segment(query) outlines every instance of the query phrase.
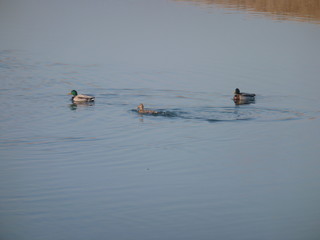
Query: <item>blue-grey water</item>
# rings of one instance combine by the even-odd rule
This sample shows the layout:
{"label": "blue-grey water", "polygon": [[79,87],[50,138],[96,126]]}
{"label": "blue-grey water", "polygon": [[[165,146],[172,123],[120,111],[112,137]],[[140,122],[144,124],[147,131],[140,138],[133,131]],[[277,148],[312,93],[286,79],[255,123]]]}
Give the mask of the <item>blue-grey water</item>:
{"label": "blue-grey water", "polygon": [[[320,26],[317,22],[286,20],[275,20],[258,13],[251,15],[244,11],[167,0],[53,1],[41,0],[13,1],[5,0],[0,3],[0,159],[0,240],[71,239],[175,239],[230,239],[315,240],[320,238],[320,110],[319,106],[320,72]],[[235,87],[257,94],[255,103],[238,105],[231,101]],[[95,96],[96,102],[92,104],[73,104],[67,94],[72,90]],[[159,111],[159,115],[140,115],[134,109],[142,102],[145,107]]]}

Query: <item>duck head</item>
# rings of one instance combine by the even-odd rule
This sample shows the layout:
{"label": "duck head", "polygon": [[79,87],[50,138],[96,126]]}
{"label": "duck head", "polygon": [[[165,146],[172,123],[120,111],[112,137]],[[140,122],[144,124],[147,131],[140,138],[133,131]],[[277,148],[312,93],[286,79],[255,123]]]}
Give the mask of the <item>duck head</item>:
{"label": "duck head", "polygon": [[76,90],[73,90],[69,93],[67,94],[70,95],[77,96],[78,94]]}
{"label": "duck head", "polygon": [[143,111],[144,109],[144,105],[141,103],[137,108],[138,111]]}

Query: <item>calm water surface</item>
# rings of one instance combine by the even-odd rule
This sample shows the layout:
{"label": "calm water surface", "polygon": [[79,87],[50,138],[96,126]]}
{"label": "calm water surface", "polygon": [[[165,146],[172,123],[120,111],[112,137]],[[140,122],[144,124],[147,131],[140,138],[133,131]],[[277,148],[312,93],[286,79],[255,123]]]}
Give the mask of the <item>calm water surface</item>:
{"label": "calm water surface", "polygon": [[[244,11],[222,7],[214,4],[198,5],[180,1],[153,0],[123,1],[2,1],[0,13],[0,112],[0,239],[10,240],[27,239],[191,239],[319,239],[320,211],[320,161],[320,110],[319,106],[320,72],[320,25],[315,21],[285,20],[249,15]],[[231,99],[235,87],[258,94],[253,104],[235,105]],[[73,89],[96,96],[96,102],[92,104],[72,104],[67,93]],[[156,116],[140,115],[135,110],[140,103],[162,113]]]}

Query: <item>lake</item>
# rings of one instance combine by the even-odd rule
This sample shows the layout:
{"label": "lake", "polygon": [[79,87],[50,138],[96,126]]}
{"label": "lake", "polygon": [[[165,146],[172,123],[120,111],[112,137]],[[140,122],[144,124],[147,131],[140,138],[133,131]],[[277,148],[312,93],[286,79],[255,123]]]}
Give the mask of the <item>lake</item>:
{"label": "lake", "polygon": [[[232,1],[123,0],[95,1],[3,0],[0,11],[0,112],[0,239],[8,240],[111,239],[175,239],[263,239],[282,240],[319,239],[320,211],[320,110],[319,106],[320,72],[320,7],[317,1],[310,1],[309,7],[299,0],[295,0],[287,7],[288,1],[272,1],[273,5],[263,5],[266,1],[246,1],[242,5]],[[235,104],[232,99],[235,88],[256,94],[255,101],[249,104]],[[68,94],[73,88],[80,93],[95,96],[96,102],[87,104],[72,103]],[[140,103],[161,113],[154,115],[141,115],[135,110]]]}

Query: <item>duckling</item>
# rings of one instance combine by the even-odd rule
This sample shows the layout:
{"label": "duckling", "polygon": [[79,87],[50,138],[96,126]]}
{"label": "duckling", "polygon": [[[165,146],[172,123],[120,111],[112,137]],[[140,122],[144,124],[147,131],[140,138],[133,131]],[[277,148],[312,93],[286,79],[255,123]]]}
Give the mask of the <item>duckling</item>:
{"label": "duckling", "polygon": [[95,99],[95,97],[86,95],[79,94],[79,96],[76,90],[72,90],[68,95],[73,95],[72,97],[72,101],[75,102],[93,102]]}
{"label": "duckling", "polygon": [[236,87],[234,94],[233,100],[236,101],[242,100],[243,101],[254,101],[255,99],[255,94],[249,93],[245,93],[239,92],[241,91],[237,88]]}
{"label": "duckling", "polygon": [[141,103],[137,108],[138,113],[145,114],[156,114],[159,112],[152,110],[148,110],[144,109],[144,105]]}

